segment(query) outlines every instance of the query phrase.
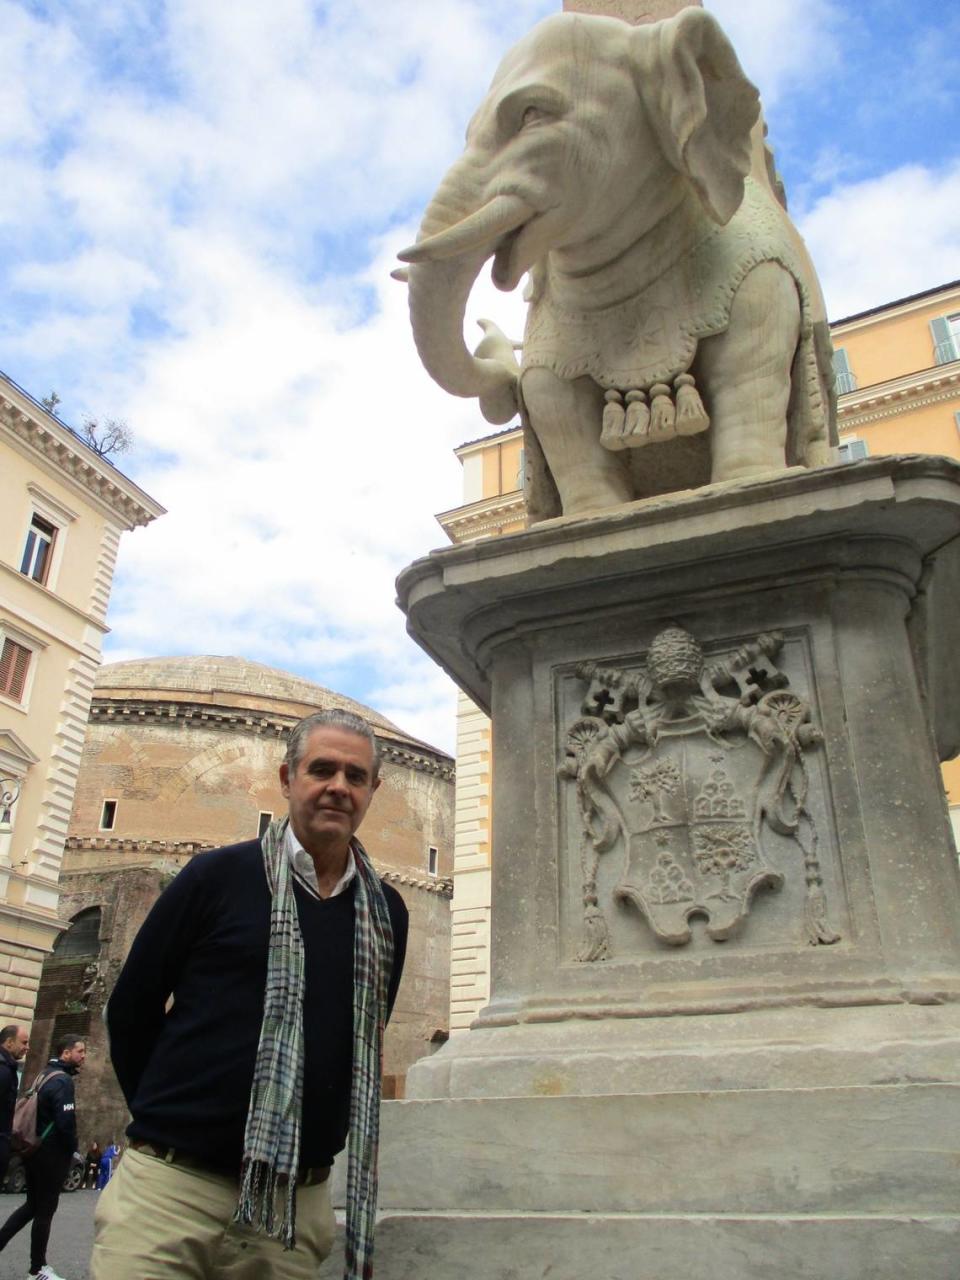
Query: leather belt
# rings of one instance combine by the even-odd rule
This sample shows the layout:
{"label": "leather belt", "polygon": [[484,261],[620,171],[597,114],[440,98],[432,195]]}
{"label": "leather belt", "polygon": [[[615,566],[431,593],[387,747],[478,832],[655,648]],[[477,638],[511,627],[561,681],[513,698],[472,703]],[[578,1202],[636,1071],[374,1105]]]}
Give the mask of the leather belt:
{"label": "leather belt", "polygon": [[[222,1169],[216,1168],[207,1161],[176,1148],[163,1146],[132,1138],[128,1146],[140,1153],[171,1164],[220,1176],[231,1176]],[[297,1185],[302,1186],[317,1185],[327,1181],[331,1171],[331,1166],[320,1166],[299,1171]]]}

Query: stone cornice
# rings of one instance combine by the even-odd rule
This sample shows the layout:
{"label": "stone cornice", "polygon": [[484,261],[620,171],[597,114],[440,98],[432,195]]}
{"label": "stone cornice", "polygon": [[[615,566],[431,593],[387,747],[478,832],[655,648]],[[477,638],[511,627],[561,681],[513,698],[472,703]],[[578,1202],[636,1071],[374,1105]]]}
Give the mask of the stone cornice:
{"label": "stone cornice", "polygon": [[841,433],[857,427],[909,412],[925,406],[952,400],[960,400],[960,359],[946,364],[866,387],[843,395],[838,403],[838,428]]}
{"label": "stone cornice", "polygon": [[[208,842],[194,841],[167,841],[152,839],[137,840],[102,836],[85,837],[69,836],[65,843],[65,851],[136,854],[142,856],[146,855],[156,858],[190,856],[217,847]],[[380,867],[375,865],[378,875],[387,882],[438,895],[450,899],[453,892],[453,880],[445,877],[420,877],[397,869]],[[97,868],[65,868],[64,874],[78,876],[109,873],[115,871],[140,869],[149,864],[139,863],[133,866],[110,864]]]}
{"label": "stone cornice", "polygon": [[28,395],[5,378],[0,383],[0,423],[19,443],[53,463],[54,468],[120,518],[127,529],[145,525],[165,513],[165,509],[109,463],[100,457],[53,416],[34,403]]}
{"label": "stone cornice", "polygon": [[427,877],[419,878],[407,873],[375,867],[382,880],[395,884],[401,885],[437,895],[452,900],[453,890],[453,879]]}
{"label": "stone cornice", "polygon": [[453,542],[461,543],[496,534],[505,522],[525,519],[526,512],[525,500],[522,490],[517,490],[504,494],[486,498],[477,502],[441,513],[435,518]]}
{"label": "stone cornice", "polygon": [[857,330],[872,327],[878,323],[920,311],[938,308],[944,312],[952,312],[960,303],[960,284],[954,282],[939,289],[930,290],[893,303],[832,322],[830,326],[832,337],[837,339]]}
{"label": "stone cornice", "polygon": [[517,425],[464,443],[454,449],[454,455],[461,459],[468,454],[488,447],[493,443],[505,443],[512,439],[522,437],[522,427]]}
{"label": "stone cornice", "polygon": [[171,841],[156,839],[134,839],[106,836],[81,837],[71,835],[66,838],[64,851],[85,851],[130,853],[169,856],[190,856],[215,847],[210,842],[192,841]]}
{"label": "stone cornice", "polygon": [[[244,733],[283,740],[300,717],[270,714],[233,707],[194,702],[187,699],[143,699],[107,696],[95,693],[90,712],[90,721],[96,723],[132,723],[189,726]],[[387,738],[383,731],[375,731],[383,760],[449,781],[455,778],[455,764],[449,757],[431,754],[414,746]]]}

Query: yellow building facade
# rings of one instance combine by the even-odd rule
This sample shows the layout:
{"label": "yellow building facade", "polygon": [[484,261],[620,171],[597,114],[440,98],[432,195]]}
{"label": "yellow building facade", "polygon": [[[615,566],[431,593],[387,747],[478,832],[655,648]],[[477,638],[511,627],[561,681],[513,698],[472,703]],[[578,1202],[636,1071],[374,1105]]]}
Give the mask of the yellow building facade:
{"label": "yellow building facade", "polygon": [[58,882],[93,687],[107,626],[105,622],[120,535],[162,515],[164,509],[15,384],[0,373],[0,1022],[31,1021],[43,961],[65,925],[58,917]]}
{"label": "yellow building facade", "polygon": [[[839,320],[831,325],[839,396],[838,424],[842,462],[883,454],[936,453],[960,460],[960,280]],[[451,951],[451,1031],[465,1030],[489,997],[490,877],[490,777],[492,746],[489,720],[462,694],[458,703],[456,823]],[[436,517],[452,542],[462,543],[518,531],[527,526],[523,496],[523,439],[518,426],[464,444],[455,451],[463,467],[463,504]],[[944,783],[956,838],[960,846],[960,758],[943,765]]]}

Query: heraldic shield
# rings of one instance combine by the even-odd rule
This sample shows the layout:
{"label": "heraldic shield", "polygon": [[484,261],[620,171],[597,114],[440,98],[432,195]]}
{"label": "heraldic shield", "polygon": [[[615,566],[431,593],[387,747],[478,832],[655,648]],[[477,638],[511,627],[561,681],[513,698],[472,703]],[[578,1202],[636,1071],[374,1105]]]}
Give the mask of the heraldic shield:
{"label": "heraldic shield", "polygon": [[708,937],[720,943],[744,927],[756,890],[782,888],[785,871],[772,866],[763,845],[766,830],[789,838],[798,849],[797,872],[805,882],[804,928],[810,944],[828,944],[839,940],[827,920],[815,825],[806,807],[808,784],[804,752],[821,742],[807,703],[788,688],[789,680],[772,662],[784,643],[780,633],[764,634],[725,660],[707,663],[697,639],[673,623],[654,638],[643,669],[630,671],[580,664],[576,674],[589,682],[580,717],[569,728],[561,776],[575,781],[580,818],[584,940],[578,958],[587,962],[610,956],[610,931],[596,890],[600,856],[619,850],[623,865],[612,896],[639,909],[658,940],[680,946],[692,939],[691,917],[705,917]]}
{"label": "heraldic shield", "polygon": [[784,876],[766,864],[750,798],[755,795],[765,763],[761,750],[749,741],[727,751],[719,749],[696,714],[685,723],[665,727],[655,748],[631,760],[628,755],[611,773],[608,786],[624,818],[628,850],[623,874],[614,892],[618,899],[631,901],[642,911],[657,937],[679,945],[690,939],[689,917],[697,912],[707,917],[707,934],[718,942],[732,936],[748,913],[751,897],[759,887],[780,888]]}

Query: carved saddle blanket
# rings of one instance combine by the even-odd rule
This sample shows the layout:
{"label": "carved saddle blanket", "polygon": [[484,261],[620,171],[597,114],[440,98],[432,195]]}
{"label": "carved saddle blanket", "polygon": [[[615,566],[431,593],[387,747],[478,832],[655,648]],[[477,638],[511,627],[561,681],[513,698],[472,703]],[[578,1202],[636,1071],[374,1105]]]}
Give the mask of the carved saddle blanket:
{"label": "carved saddle blanket", "polygon": [[[735,294],[748,273],[763,262],[778,262],[795,280],[801,305],[801,335],[793,370],[795,389],[790,414],[790,437],[799,441],[827,438],[830,407],[824,403],[823,384],[829,385],[829,336],[818,291],[811,292],[802,243],[767,190],[748,177],[741,207],[725,228],[704,222],[704,234],[694,248],[628,299],[602,309],[577,309],[559,299],[548,261],[540,272],[523,343],[523,368],[546,367],[567,381],[587,375],[608,391],[608,403],[622,393],[666,394],[691,367],[700,340],[727,330]],[[703,429],[710,420],[706,416],[690,430]]]}

